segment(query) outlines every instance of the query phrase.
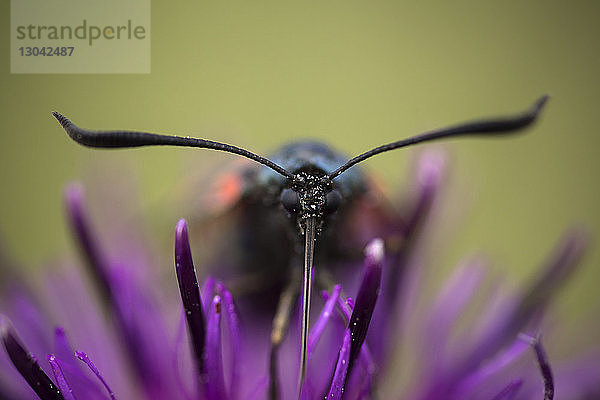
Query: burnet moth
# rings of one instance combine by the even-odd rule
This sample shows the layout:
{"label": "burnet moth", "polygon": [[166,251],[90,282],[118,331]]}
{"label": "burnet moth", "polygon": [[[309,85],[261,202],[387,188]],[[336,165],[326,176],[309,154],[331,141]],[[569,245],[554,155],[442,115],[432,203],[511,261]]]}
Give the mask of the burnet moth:
{"label": "burnet moth", "polygon": [[[253,178],[245,201],[269,210],[268,214],[257,214],[255,242],[260,244],[261,235],[269,235],[267,243],[278,236],[277,228],[292,231],[295,238],[280,260],[273,260],[271,268],[288,279],[295,277],[289,271],[303,264],[300,371],[299,392],[306,375],[308,335],[312,285],[312,271],[316,245],[327,249],[328,226],[336,214],[342,214],[366,189],[365,176],[352,167],[378,154],[428,141],[459,136],[488,136],[513,134],[534,124],[549,96],[542,96],[529,109],[516,115],[506,117],[482,119],[431,131],[376,147],[348,160],[325,145],[317,142],[297,142],[285,146],[270,159],[239,147],[219,142],[196,138],[131,131],[96,131],[80,128],[58,112],[52,113],[70,137],[81,145],[97,148],[122,148],[148,146],[174,146],[203,148],[236,154],[251,160],[263,166]],[[276,334],[272,336],[272,348],[276,349],[283,337],[292,306],[279,304],[275,317],[273,329]],[[269,216],[274,212],[290,221],[285,228],[276,223],[276,231],[269,232]],[[298,282],[290,282],[280,302],[295,298],[299,295],[300,289]],[[247,268],[266,268],[265,263],[259,262]],[[262,255],[267,259],[277,254],[277,249],[273,249],[273,253]]]}

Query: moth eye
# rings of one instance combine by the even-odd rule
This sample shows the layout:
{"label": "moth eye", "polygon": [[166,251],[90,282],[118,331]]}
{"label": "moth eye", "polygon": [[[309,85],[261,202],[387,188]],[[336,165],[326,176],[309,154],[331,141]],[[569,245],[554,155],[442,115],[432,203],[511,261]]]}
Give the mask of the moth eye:
{"label": "moth eye", "polygon": [[331,190],[326,196],[324,212],[327,214],[330,214],[334,212],[340,207],[342,200],[341,196],[337,190]]}
{"label": "moth eye", "polygon": [[282,191],[281,196],[281,202],[283,206],[288,212],[293,213],[297,213],[300,209],[300,202],[298,194],[294,190],[287,188]]}

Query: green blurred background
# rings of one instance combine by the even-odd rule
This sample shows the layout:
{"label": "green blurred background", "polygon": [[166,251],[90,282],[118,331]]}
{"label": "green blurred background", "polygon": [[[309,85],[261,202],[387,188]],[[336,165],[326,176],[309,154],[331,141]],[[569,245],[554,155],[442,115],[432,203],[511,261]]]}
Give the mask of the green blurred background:
{"label": "green blurred background", "polygon": [[[67,181],[82,180],[89,187],[103,178],[98,171],[109,171],[101,187],[108,188],[120,168],[130,170],[140,194],[139,212],[151,221],[150,231],[170,246],[172,225],[189,210],[172,204],[172,195],[180,190],[190,169],[211,171],[235,157],[190,149],[151,149],[108,152],[87,150],[71,142],[50,115],[51,109],[63,112],[81,126],[100,129],[120,128],[186,134],[234,143],[266,155],[282,144],[306,136],[324,139],[349,155],[419,132],[478,117],[500,115],[523,110],[544,92],[553,96],[539,124],[525,135],[501,140],[456,140],[442,145],[449,152],[452,174],[446,189],[445,213],[450,216],[437,256],[441,270],[448,270],[463,255],[481,251],[495,261],[494,268],[506,272],[513,286],[532,274],[564,231],[573,225],[586,227],[592,234],[592,247],[579,274],[559,299],[559,307],[570,323],[600,305],[598,292],[600,223],[598,179],[600,114],[598,107],[600,57],[598,50],[600,7],[597,2],[443,2],[433,7],[414,2],[222,2],[153,2],[152,7],[151,40],[151,73],[142,75],[11,75],[9,67],[9,1],[0,5],[5,34],[0,38],[2,140],[0,147],[0,235],[10,255],[24,265],[41,268],[45,262],[73,250],[62,214],[61,193]],[[418,151],[415,147],[371,159],[366,167],[381,177],[392,192],[399,194],[406,184],[409,162]]]}

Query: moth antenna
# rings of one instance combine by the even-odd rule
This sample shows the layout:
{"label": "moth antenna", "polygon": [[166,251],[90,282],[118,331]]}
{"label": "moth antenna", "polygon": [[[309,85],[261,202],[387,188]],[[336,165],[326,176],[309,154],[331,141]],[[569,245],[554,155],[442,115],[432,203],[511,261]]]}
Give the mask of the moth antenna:
{"label": "moth antenna", "polygon": [[449,137],[467,135],[492,135],[514,133],[526,127],[535,122],[544,105],[550,96],[544,95],[534,103],[530,109],[518,115],[500,118],[483,119],[483,120],[469,122],[454,126],[428,132],[377,147],[359,155],[351,159],[329,175],[329,179],[333,179],[353,166],[369,158],[381,153],[400,148],[405,147],[423,142]]}
{"label": "moth antenna", "polygon": [[53,110],[52,114],[58,121],[69,136],[75,141],[80,144],[88,147],[101,148],[123,148],[147,146],[158,146],[162,145],[171,146],[203,148],[236,154],[245,157],[268,167],[288,178],[293,178],[293,175],[282,167],[276,164],[268,159],[244,149],[231,145],[219,142],[196,138],[131,131],[99,131],[87,130],[79,127],[72,123],[68,118]]}
{"label": "moth antenna", "polygon": [[300,368],[298,388],[298,399],[300,397],[304,380],[306,375],[308,346],[308,338],[310,311],[312,280],[312,274],[315,238],[315,233],[316,217],[310,217],[306,219],[305,234],[305,254],[303,284],[302,325],[301,330],[301,353]]}

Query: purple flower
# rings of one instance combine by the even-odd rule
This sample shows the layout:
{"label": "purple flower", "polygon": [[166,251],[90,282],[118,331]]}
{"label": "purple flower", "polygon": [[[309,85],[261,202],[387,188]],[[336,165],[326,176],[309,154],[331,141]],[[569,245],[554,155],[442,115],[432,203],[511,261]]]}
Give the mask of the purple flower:
{"label": "purple flower", "polygon": [[425,154],[419,162],[414,188],[416,199],[404,218],[390,221],[387,242],[373,237],[367,247],[357,283],[350,276],[321,294],[321,303],[314,313],[308,340],[308,365],[306,378],[300,392],[297,383],[299,364],[299,325],[296,299],[283,293],[279,307],[290,309],[290,321],[257,316],[247,304],[238,304],[224,282],[208,277],[199,287],[186,222],[180,219],[175,228],[175,269],[180,297],[176,296],[174,284],[159,283],[145,259],[124,240],[127,251],[115,256],[96,234],[78,186],[70,186],[66,192],[68,218],[92,283],[86,286],[75,270],[66,269],[44,280],[40,288],[17,281],[4,288],[0,329],[5,354],[0,357],[0,397],[10,399],[34,398],[51,399],[228,399],[297,398],[360,399],[383,398],[406,399],[553,399],[583,399],[600,397],[600,360],[597,356],[577,357],[568,362],[554,363],[543,348],[540,334],[548,306],[565,279],[573,273],[585,246],[585,235],[576,231],[565,236],[532,283],[516,293],[502,290],[499,284],[486,280],[485,262],[479,258],[465,261],[434,296],[424,294],[428,231],[436,227],[430,221],[444,172],[444,161],[437,154]]}

